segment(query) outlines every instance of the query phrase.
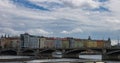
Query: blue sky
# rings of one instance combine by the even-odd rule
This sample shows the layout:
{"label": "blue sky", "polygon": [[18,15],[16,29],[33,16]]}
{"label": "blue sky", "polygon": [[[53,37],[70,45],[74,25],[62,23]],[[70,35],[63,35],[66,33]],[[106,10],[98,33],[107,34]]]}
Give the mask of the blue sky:
{"label": "blue sky", "polygon": [[71,37],[84,38],[88,38],[88,36],[90,36],[94,39],[106,39],[109,37],[111,37],[113,44],[117,43],[118,36],[120,36],[120,10],[119,8],[120,4],[120,0],[0,0],[0,35],[6,35],[4,34],[14,35],[18,35],[22,33],[27,32],[34,35],[52,36],[59,37]]}

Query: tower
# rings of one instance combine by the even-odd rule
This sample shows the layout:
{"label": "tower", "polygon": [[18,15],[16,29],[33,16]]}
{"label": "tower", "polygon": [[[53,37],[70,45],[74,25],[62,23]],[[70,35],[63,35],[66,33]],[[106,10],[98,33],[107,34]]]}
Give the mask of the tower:
{"label": "tower", "polygon": [[111,42],[111,38],[109,36],[108,41],[109,42]]}
{"label": "tower", "polygon": [[91,40],[91,37],[89,35],[88,40]]}
{"label": "tower", "polygon": [[109,47],[111,47],[111,38],[109,37],[106,45]]}

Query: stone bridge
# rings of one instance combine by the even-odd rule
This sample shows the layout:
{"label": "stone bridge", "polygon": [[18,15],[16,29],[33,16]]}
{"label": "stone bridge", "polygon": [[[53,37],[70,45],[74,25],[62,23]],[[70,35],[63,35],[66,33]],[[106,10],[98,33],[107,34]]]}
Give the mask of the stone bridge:
{"label": "stone bridge", "polygon": [[51,58],[52,57],[52,53],[58,51],[62,53],[62,57],[67,58],[79,58],[79,55],[82,54],[102,54],[103,55],[103,59],[108,59],[112,57],[113,60],[113,54],[115,57],[116,58],[120,59],[120,53],[119,55],[120,51],[120,48],[101,48],[103,49],[99,48],[80,48],[70,49],[72,48],[64,49],[60,49],[50,48],[36,49],[25,48],[19,49],[21,48],[17,49],[9,48],[7,49],[0,49],[0,55],[21,55],[30,56],[34,56],[38,58],[42,58],[46,57],[47,58]]}
{"label": "stone bridge", "polygon": [[103,55],[102,59],[109,60],[120,60],[120,48],[112,48],[110,49],[104,49],[103,53],[102,57]]}

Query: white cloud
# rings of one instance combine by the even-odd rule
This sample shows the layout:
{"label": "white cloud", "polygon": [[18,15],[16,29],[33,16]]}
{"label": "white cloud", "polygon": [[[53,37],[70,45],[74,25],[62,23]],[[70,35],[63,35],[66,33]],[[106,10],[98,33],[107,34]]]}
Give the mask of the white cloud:
{"label": "white cloud", "polygon": [[70,31],[67,31],[65,30],[60,33],[66,34],[68,34],[79,33],[84,32],[81,30],[83,29],[77,28]]}
{"label": "white cloud", "polygon": [[[50,6],[47,4],[53,2],[56,3],[63,5],[65,6],[63,7],[67,7],[78,8],[83,8],[84,9],[89,8],[93,9],[91,8],[98,8],[101,4],[101,3],[96,1],[90,0],[28,0],[40,6],[42,6],[48,8]],[[40,4],[44,2],[47,2],[43,4]],[[55,7],[55,6],[54,5],[54,7]]]}
{"label": "white cloud", "polygon": [[3,35],[7,34],[12,35],[17,35],[22,34],[26,32],[27,32],[34,35],[43,35],[47,36],[48,35],[53,34],[53,32],[49,32],[42,29],[31,29],[20,31],[15,30],[11,28],[0,28],[0,34]]}
{"label": "white cloud", "polygon": [[1,8],[0,9],[7,8],[11,8],[16,7],[12,4],[11,3],[11,2],[7,0],[0,0],[0,4]]}
{"label": "white cloud", "polygon": [[111,44],[114,45],[118,45],[118,40],[111,40]]}
{"label": "white cloud", "polygon": [[[64,34],[71,34],[85,32],[108,32],[108,30],[111,31],[115,32],[118,30],[120,30],[120,17],[119,19],[120,13],[120,9],[118,8],[120,4],[120,0],[107,0],[110,2],[104,3],[98,2],[91,0],[30,0],[28,1],[32,2],[37,5],[41,5],[45,7],[50,7],[50,5],[48,4],[40,4],[41,2],[45,2],[52,3],[50,2],[58,3],[61,5],[63,5],[64,6],[50,11],[46,11],[33,9],[30,9],[23,7],[18,6],[10,2],[12,1],[8,0],[0,0],[0,27],[6,28],[7,29],[1,32],[2,33],[8,33],[6,32],[10,31],[12,35],[15,31],[16,35],[17,33],[21,33],[27,31],[33,34],[36,32],[35,34],[47,34],[49,35],[53,33],[54,35],[54,31],[59,30],[59,31],[55,32],[59,34],[59,32],[63,33]],[[110,12],[101,12],[97,11],[83,10],[84,9],[90,9],[99,8],[99,6],[104,6],[109,9],[110,9]],[[54,23],[59,25],[63,25],[61,26],[53,26],[55,25],[51,23]],[[63,19],[66,19],[68,23],[64,23]],[[58,24],[58,20],[59,21],[61,21],[61,23]],[[58,5],[55,5],[51,8],[55,8],[53,7]],[[60,28],[65,28],[63,29],[58,29]],[[72,23],[74,24],[71,24]]]}
{"label": "white cloud", "polygon": [[97,8],[101,5],[100,4],[99,2],[96,2],[92,0],[62,0],[64,3],[70,6],[75,7],[80,7],[78,8],[82,7],[86,7],[89,8],[89,7],[93,8]]}
{"label": "white cloud", "polygon": [[119,9],[120,11],[120,8],[117,7],[120,5],[120,0],[110,0],[109,4],[107,4],[110,9],[114,12],[117,13],[115,12],[120,13]]}
{"label": "white cloud", "polygon": [[22,31],[18,31],[11,28],[0,28],[0,34],[7,34],[14,35],[18,35],[25,32]]}
{"label": "white cloud", "polygon": [[69,34],[69,32],[64,30],[65,31],[63,31],[60,33]]}
{"label": "white cloud", "polygon": [[52,32],[48,32],[42,29],[31,29],[26,31],[28,32],[28,33],[36,35],[47,35],[52,34]]}

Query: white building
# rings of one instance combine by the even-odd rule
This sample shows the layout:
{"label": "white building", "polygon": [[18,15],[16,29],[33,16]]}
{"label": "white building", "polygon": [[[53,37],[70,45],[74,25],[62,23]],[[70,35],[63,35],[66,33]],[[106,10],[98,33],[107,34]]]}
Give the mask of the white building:
{"label": "white building", "polygon": [[29,48],[39,48],[39,38],[36,36],[30,36],[29,39]]}
{"label": "white building", "polygon": [[30,35],[27,33],[23,34],[21,34],[21,47],[26,48],[39,48],[39,38],[36,36]]}

